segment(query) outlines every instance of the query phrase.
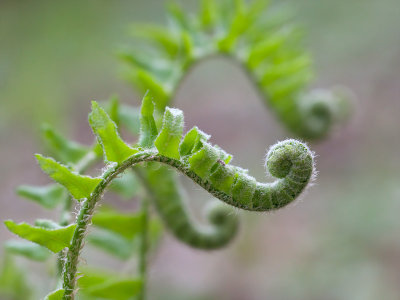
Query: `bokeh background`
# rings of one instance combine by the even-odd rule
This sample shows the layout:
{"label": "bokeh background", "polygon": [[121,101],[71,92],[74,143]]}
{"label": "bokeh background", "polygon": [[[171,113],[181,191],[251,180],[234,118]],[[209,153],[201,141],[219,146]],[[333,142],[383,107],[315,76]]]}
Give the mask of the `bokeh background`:
{"label": "bokeh background", "polygon": [[[317,155],[318,177],[313,187],[296,203],[275,213],[261,214],[240,212],[243,218],[241,233],[230,247],[219,251],[207,252],[193,250],[166,235],[150,266],[150,299],[214,299],[329,300],[350,299],[355,300],[400,299],[400,31],[400,2],[396,0],[335,0],[289,0],[284,3],[291,7],[307,33],[306,44],[315,57],[315,67],[318,75],[314,87],[329,87],[336,84],[343,84],[351,88],[357,96],[349,123],[338,128],[325,140],[310,145]],[[50,0],[22,1],[0,0],[0,220],[32,221],[40,217],[53,217],[51,213],[17,197],[13,191],[18,184],[42,184],[48,182],[35,163],[32,154],[44,150],[39,135],[40,123],[47,121],[77,141],[89,144],[93,139],[86,119],[91,99],[102,100],[117,92],[124,103],[138,104],[141,96],[121,78],[121,64],[115,55],[117,48],[133,43],[127,29],[132,22],[164,22],[164,1]],[[258,180],[264,180],[263,158],[267,147],[290,135],[264,106],[244,74],[228,61],[215,59],[199,66],[188,76],[179,91],[174,106],[184,110],[187,128],[196,125],[213,136],[212,140],[234,155],[236,164],[248,168]],[[30,279],[42,294],[50,289],[43,265],[20,260],[34,272]],[[199,211],[211,196],[183,179],[186,184],[192,208]],[[179,1],[190,11],[197,9],[197,0]],[[0,242],[11,237],[4,226],[0,226]]]}

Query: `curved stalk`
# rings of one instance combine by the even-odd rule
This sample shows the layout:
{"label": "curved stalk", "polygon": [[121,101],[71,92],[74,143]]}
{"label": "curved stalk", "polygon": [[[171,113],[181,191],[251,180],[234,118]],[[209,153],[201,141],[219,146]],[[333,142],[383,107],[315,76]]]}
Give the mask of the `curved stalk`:
{"label": "curved stalk", "polygon": [[139,261],[138,272],[142,281],[141,291],[138,296],[138,300],[144,300],[146,296],[147,280],[147,254],[149,246],[149,201],[145,196],[141,201],[141,208],[140,210],[143,215],[142,223],[141,227],[142,229],[140,235],[140,240]]}
{"label": "curved stalk", "polygon": [[[266,164],[271,174],[279,179],[272,183],[256,183],[251,199],[249,199],[245,184],[247,178],[240,179],[240,174],[231,189],[232,193],[220,190],[215,186],[219,184],[207,178],[203,178],[190,168],[181,160],[170,158],[152,151],[145,151],[133,155],[121,163],[107,170],[99,183],[89,197],[84,201],[77,218],[77,226],[72,239],[70,248],[68,249],[63,277],[63,287],[65,291],[63,299],[67,300],[74,299],[74,294],[78,261],[81,248],[96,205],[111,181],[128,168],[140,163],[153,161],[165,164],[174,168],[184,174],[217,198],[230,205],[247,210],[258,211],[272,210],[285,206],[297,197],[307,185],[313,174],[313,164],[312,153],[303,144],[293,140],[289,140],[277,144],[268,152]],[[221,164],[218,172],[223,172],[229,166]],[[235,188],[238,184],[242,187],[241,193],[235,193]]]}

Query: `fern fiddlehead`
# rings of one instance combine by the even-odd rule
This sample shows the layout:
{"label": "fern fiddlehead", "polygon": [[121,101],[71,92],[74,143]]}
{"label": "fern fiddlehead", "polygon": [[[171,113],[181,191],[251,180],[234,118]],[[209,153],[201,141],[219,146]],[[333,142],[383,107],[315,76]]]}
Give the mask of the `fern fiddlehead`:
{"label": "fern fiddlehead", "polygon": [[[63,275],[63,299],[74,299],[74,295],[79,257],[87,229],[91,221],[96,205],[111,182],[126,170],[140,163],[161,163],[177,170],[191,179],[215,197],[232,206],[248,210],[261,211],[277,209],[293,201],[304,189],[312,177],[314,170],[312,153],[304,144],[294,140],[290,140],[278,143],[268,151],[266,164],[271,174],[279,179],[272,183],[259,183],[244,170],[229,164],[232,157],[220,148],[209,143],[209,136],[194,127],[182,139],[183,123],[183,115],[180,110],[167,108],[164,114],[162,129],[155,134],[155,127],[143,128],[142,133],[150,137],[145,146],[139,145],[132,147],[125,143],[118,134],[116,127],[104,110],[94,102],[92,112],[89,118],[90,123],[102,149],[108,166],[101,176],[92,178],[75,172],[51,158],[36,155],[40,166],[52,179],[65,187],[74,198],[81,202],[81,207],[75,224],[64,228],[50,229],[32,227],[32,232],[43,235],[39,238],[33,236],[27,224],[18,225],[8,220],[6,224],[10,230],[27,239],[32,240],[56,252],[67,246],[67,252]],[[226,231],[215,236],[229,236],[237,229],[237,223],[234,217],[221,213],[221,208],[212,210],[210,217],[212,223],[218,225],[225,224]],[[182,225],[181,206],[169,207],[167,202],[161,202],[162,208],[171,223],[175,222],[173,227],[178,235]],[[192,240],[193,236],[189,235],[181,238],[202,248],[213,247],[209,238],[201,240]],[[54,245],[54,236],[58,233],[64,237]],[[42,238],[49,234],[53,237],[49,240]],[[148,113],[147,118],[152,123],[152,116]],[[67,242],[71,234],[73,233],[71,241]],[[57,233],[51,230],[59,230]]]}
{"label": "fern fiddlehead", "polygon": [[[128,79],[141,91],[152,90],[157,100],[156,105],[157,110],[162,113],[167,105],[171,102],[184,77],[193,66],[202,61],[215,56],[224,56],[237,63],[250,78],[262,98],[292,133],[307,139],[316,139],[325,136],[335,123],[346,116],[348,95],[344,89],[337,92],[338,88],[331,90],[305,92],[313,76],[309,54],[300,45],[298,31],[289,24],[283,24],[264,13],[267,1],[257,1],[247,4],[243,0],[215,1],[203,0],[200,15],[188,17],[178,6],[171,6],[168,16],[168,26],[135,26],[134,35],[148,42],[150,49],[121,52],[121,56],[129,65]],[[156,53],[149,58],[146,53]]]}

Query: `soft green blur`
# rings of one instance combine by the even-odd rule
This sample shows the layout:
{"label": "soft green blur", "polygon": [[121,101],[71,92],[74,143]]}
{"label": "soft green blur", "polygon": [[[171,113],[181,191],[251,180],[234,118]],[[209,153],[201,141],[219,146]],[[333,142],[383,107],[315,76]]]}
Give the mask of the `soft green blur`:
{"label": "soft green blur", "polygon": [[[339,300],[400,299],[400,219],[398,215],[400,204],[400,134],[400,34],[400,4],[399,0],[329,1],[292,0],[284,2],[295,14],[307,33],[306,41],[314,56],[318,78],[314,86],[329,87],[338,83],[348,86],[357,96],[350,121],[325,140],[310,146],[316,152],[319,175],[312,187],[296,204],[272,214],[241,213],[244,218],[242,229],[236,241],[225,250],[210,252],[194,251],[167,236],[150,266],[150,283],[151,299],[206,299]],[[49,182],[34,162],[33,153],[44,151],[37,131],[42,121],[49,122],[80,142],[90,144],[93,138],[87,122],[90,100],[102,100],[117,92],[124,103],[134,104],[141,97],[124,82],[120,74],[121,63],[115,57],[116,50],[132,43],[127,28],[133,22],[165,22],[163,1],[98,1],[2,0],[0,6],[0,220],[8,219],[32,221],[40,217],[52,218],[53,214],[15,196],[14,189],[18,184],[41,184]],[[259,180],[264,180],[263,157],[268,146],[289,136],[260,101],[247,78],[235,67],[223,60],[212,60],[200,66],[190,74],[179,91],[174,105],[185,111],[186,128],[196,125],[213,136],[212,141],[235,155],[235,164],[245,167]],[[41,293],[47,292],[51,283],[46,274],[46,266],[20,259],[18,263],[28,266],[32,273],[30,285],[37,285]],[[209,195],[185,180],[193,211],[200,211]],[[100,267],[124,267],[102,256],[94,257],[87,255],[87,261]],[[4,226],[0,226],[0,242],[12,237]],[[195,10],[197,1],[181,1],[189,9]],[[132,208],[132,203],[118,203]]]}

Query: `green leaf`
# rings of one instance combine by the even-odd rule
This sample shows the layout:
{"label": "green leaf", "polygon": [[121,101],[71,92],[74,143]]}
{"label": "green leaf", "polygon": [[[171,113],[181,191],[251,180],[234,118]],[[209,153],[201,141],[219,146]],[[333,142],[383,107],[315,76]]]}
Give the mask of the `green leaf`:
{"label": "green leaf", "polygon": [[192,38],[188,32],[184,31],[183,33],[182,31],[181,37],[183,44],[183,52],[185,55],[186,61],[190,61],[194,56],[194,51],[195,51],[193,42]]}
{"label": "green leaf", "polygon": [[119,274],[117,274],[100,270],[86,269],[81,270],[83,275],[78,279],[78,283],[81,292],[94,297],[109,299],[129,299],[137,295],[140,290],[142,286],[142,281],[139,279],[128,277],[123,277]]}
{"label": "green leaf", "polygon": [[203,148],[202,148],[191,156],[189,157],[188,161],[190,165],[190,169],[203,178],[207,177],[211,171],[211,169],[217,162],[220,157],[220,152],[214,147],[208,143],[204,143]]}
{"label": "green leaf", "polygon": [[35,222],[35,226],[48,229],[58,229],[63,227],[61,226],[55,222],[51,220],[45,219],[36,219]]}
{"label": "green leaf", "polygon": [[107,299],[118,299],[122,300],[126,299],[130,299],[138,294],[140,290],[143,282],[139,279],[123,279],[121,280],[111,279],[106,281],[101,284],[98,284],[90,288],[81,291],[95,297],[99,297]]}
{"label": "green leaf", "polygon": [[149,226],[150,250],[152,250],[156,249],[159,243],[163,233],[163,229],[164,227],[162,221],[158,218],[154,218],[150,220]]}
{"label": "green leaf", "polygon": [[125,199],[128,200],[137,195],[140,189],[140,185],[138,179],[137,179],[135,174],[131,171],[127,171],[119,178],[117,178],[112,181],[110,185],[110,188],[114,191],[120,195]]}
{"label": "green leaf", "polygon": [[26,279],[26,270],[24,270],[17,265],[16,264],[12,256],[6,253],[6,254],[3,258],[2,267],[0,271],[0,297],[6,297],[6,299],[19,300],[30,300],[34,298],[34,294]]}
{"label": "green leaf", "polygon": [[204,29],[208,28],[214,25],[216,20],[217,12],[216,4],[214,0],[202,0],[202,7],[200,17],[200,22],[203,28]]}
{"label": "green leaf", "polygon": [[179,146],[183,131],[183,124],[184,120],[183,118],[183,114],[181,110],[167,107],[165,111],[163,121],[163,125],[160,133],[155,141],[155,145],[157,148],[160,154],[176,159],[180,159],[179,150]]}
{"label": "green leaf", "polygon": [[186,16],[187,14],[183,11],[181,7],[175,3],[171,2],[167,7],[168,16],[170,20],[174,23],[175,26],[180,28],[187,29],[189,28],[189,21]]}
{"label": "green leaf", "polygon": [[146,148],[151,148],[154,144],[154,140],[156,139],[158,132],[155,122],[154,117],[154,104],[150,92],[146,92],[142,101],[141,109],[140,114],[140,130],[139,145]]}
{"label": "green leaf", "polygon": [[84,176],[70,170],[70,169],[51,158],[46,158],[39,154],[35,154],[36,157],[40,166],[45,173],[49,175],[52,179],[66,187],[73,197],[78,200],[89,197],[97,185],[101,182],[101,178],[93,178],[88,176]]}
{"label": "green leaf", "polygon": [[155,104],[158,111],[163,111],[170,98],[170,93],[164,84],[166,80],[162,81],[154,76],[155,75],[148,71],[141,69],[133,69],[133,72],[130,77],[134,84],[138,86],[143,92],[150,90],[155,100]]}
{"label": "green leaf", "polygon": [[57,290],[52,292],[45,297],[44,300],[62,300],[63,298],[64,293],[64,289],[57,289]]}
{"label": "green leaf", "polygon": [[43,124],[41,130],[42,128],[42,133],[45,141],[53,154],[58,159],[65,163],[75,163],[82,159],[90,150],[88,147],[82,145],[72,141],[70,141],[65,138],[60,134],[53,129],[49,124]]}
{"label": "green leaf", "polygon": [[126,260],[130,258],[134,252],[135,247],[135,243],[131,240],[126,239],[120,235],[106,230],[99,231],[93,232],[89,235],[87,239],[89,243],[122,260]]}
{"label": "green leaf", "polygon": [[4,245],[7,252],[15,254],[24,256],[30,259],[38,261],[45,261],[49,256],[49,251],[43,247],[33,243],[24,241],[14,240],[8,240],[10,241],[6,241]]}
{"label": "green leaf", "polygon": [[175,36],[167,29],[163,27],[151,25],[144,24],[142,25],[137,25],[133,28],[132,33],[135,37],[138,37],[146,39],[158,45],[167,53],[169,57],[175,57],[179,49],[179,45]]}
{"label": "green leaf", "polygon": [[20,196],[38,203],[39,204],[48,209],[52,209],[56,207],[60,202],[60,200],[64,198],[66,194],[65,189],[61,186],[57,184],[52,184],[44,186],[38,186],[22,185],[17,188],[17,194]]}
{"label": "green leaf", "polygon": [[56,253],[60,251],[69,246],[76,227],[76,224],[71,225],[57,229],[52,229],[54,230],[38,227],[32,226],[26,223],[21,223],[17,224],[11,220],[7,220],[3,222],[10,231],[19,236],[25,239],[36,243],[47,248],[53,252]]}
{"label": "green leaf", "polygon": [[209,178],[209,180],[213,183],[214,187],[228,194],[230,194],[232,185],[234,181],[236,170],[235,168],[229,165],[226,165],[219,163],[215,168]]}
{"label": "green leaf", "polygon": [[93,225],[105,229],[112,231],[121,235],[129,239],[133,238],[137,233],[141,231],[141,224],[143,216],[141,213],[125,214],[120,213],[115,211],[100,211],[94,215],[92,221]]}
{"label": "green leaf", "polygon": [[107,161],[120,163],[129,157],[137,152],[137,150],[132,148],[125,143],[121,138],[118,133],[116,124],[112,121],[105,111],[99,106],[97,102],[93,101],[92,104],[92,111],[89,115],[89,122],[94,132],[97,137],[99,143],[102,147]]}
{"label": "green leaf", "polygon": [[192,154],[193,153],[197,151],[202,147],[203,143],[208,141],[210,137],[211,136],[207,134],[200,130],[195,126],[191,130],[187,132],[185,136],[181,142],[179,146],[179,152],[181,157]]}
{"label": "green leaf", "polygon": [[232,188],[232,196],[235,201],[237,201],[243,205],[247,207],[252,207],[252,200],[256,187],[257,182],[256,182],[255,178],[252,177],[242,172],[238,172],[235,176],[235,180],[233,185]]}

